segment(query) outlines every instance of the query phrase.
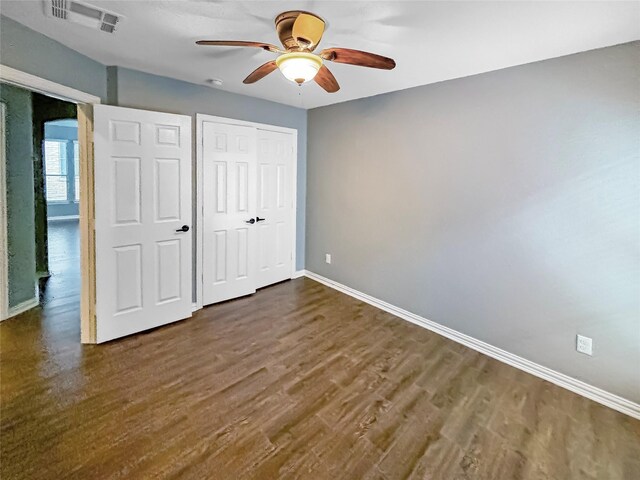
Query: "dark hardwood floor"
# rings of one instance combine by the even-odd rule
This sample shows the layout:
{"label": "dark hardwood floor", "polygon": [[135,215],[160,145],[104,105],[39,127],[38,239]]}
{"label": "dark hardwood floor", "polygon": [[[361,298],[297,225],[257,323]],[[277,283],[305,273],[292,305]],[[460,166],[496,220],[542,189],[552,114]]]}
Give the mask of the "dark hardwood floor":
{"label": "dark hardwood floor", "polygon": [[308,279],[300,279],[272,286],[248,297],[206,308],[188,320],[99,346],[80,346],[76,276],[71,288],[50,289],[45,307],[0,324],[0,473],[2,479],[110,479],[114,478],[261,479],[292,478],[325,479],[640,479],[640,422],[468,349]]}
{"label": "dark hardwood floor", "polygon": [[49,269],[51,276],[47,279],[42,279],[40,283],[40,295],[41,303],[47,307],[44,312],[56,322],[56,314],[62,309],[78,310],[80,296],[80,261],[79,224],[78,220],[60,220],[48,223],[48,251]]}

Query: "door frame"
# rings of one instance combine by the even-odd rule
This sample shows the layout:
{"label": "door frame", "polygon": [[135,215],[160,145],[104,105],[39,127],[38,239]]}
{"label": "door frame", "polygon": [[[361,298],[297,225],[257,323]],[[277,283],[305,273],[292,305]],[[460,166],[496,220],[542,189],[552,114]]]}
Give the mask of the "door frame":
{"label": "door frame", "polygon": [[[80,304],[81,343],[96,343],[95,292],[95,233],[93,227],[94,223],[93,170],[93,104],[101,104],[101,98],[91,94],[0,64],[0,82],[17,86],[32,91],[73,103],[77,104],[78,134],[78,140],[80,148],[80,190],[79,213],[81,287]],[[6,243],[6,231],[2,238]]]}
{"label": "door frame", "polygon": [[295,278],[297,253],[297,200],[298,186],[297,175],[298,153],[297,143],[298,133],[297,129],[241,120],[198,113],[196,117],[196,155],[195,159],[196,175],[195,189],[196,195],[196,244],[195,255],[196,299],[193,309],[195,311],[203,308],[203,268],[202,264],[203,254],[203,232],[200,227],[203,223],[203,148],[202,127],[203,122],[211,122],[238,126],[251,127],[258,129],[288,134],[292,135],[293,142],[292,183],[292,212],[291,216],[292,232],[292,251],[291,278]]}
{"label": "door frame", "polygon": [[4,102],[0,102],[0,287],[0,322],[8,317],[8,260],[7,237],[6,181],[6,129],[5,119],[6,111]]}

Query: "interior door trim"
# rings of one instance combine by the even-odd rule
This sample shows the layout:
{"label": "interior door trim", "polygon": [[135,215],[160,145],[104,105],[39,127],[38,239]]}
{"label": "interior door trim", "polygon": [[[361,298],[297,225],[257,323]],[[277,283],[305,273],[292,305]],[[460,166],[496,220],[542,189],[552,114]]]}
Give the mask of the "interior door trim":
{"label": "interior door trim", "polygon": [[96,104],[102,103],[100,97],[39,77],[13,68],[0,63],[0,81],[27,89],[32,91],[73,103]]}
{"label": "interior door trim", "polygon": [[196,118],[196,186],[195,190],[196,200],[195,236],[196,241],[195,258],[196,301],[194,311],[203,308],[203,271],[202,267],[203,251],[203,233],[199,226],[203,223],[203,160],[203,146],[202,129],[203,122],[208,122],[249,127],[253,127],[257,129],[284,133],[292,135],[293,158],[292,167],[292,203],[291,217],[292,233],[292,252],[291,277],[293,278],[296,271],[297,241],[297,194],[298,190],[297,173],[298,152],[297,145],[298,129],[240,120],[197,113]]}
{"label": "interior door trim", "polygon": [[0,322],[8,317],[8,258],[7,231],[6,184],[6,141],[5,118],[5,103],[0,102]]}
{"label": "interior door trim", "polygon": [[79,213],[81,290],[80,297],[80,326],[82,343],[96,343],[95,332],[96,328],[95,305],[95,259],[94,255],[95,239],[93,228],[93,155],[92,151],[93,133],[92,127],[93,119],[92,115],[93,105],[101,103],[102,98],[8,66],[0,63],[0,82],[11,84],[28,90],[70,102],[78,105],[78,138],[80,149],[80,198]]}

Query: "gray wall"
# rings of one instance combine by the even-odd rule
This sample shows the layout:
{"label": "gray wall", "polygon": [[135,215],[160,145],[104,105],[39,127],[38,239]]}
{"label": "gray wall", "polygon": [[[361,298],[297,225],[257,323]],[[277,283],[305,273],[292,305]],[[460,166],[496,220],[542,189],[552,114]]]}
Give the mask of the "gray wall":
{"label": "gray wall", "polygon": [[110,103],[126,107],[155,110],[194,116],[193,126],[195,131],[195,114],[200,113],[298,129],[298,151],[297,177],[298,184],[297,209],[297,270],[305,267],[305,219],[306,195],[307,111],[264,100],[226,92],[207,87],[118,67],[109,67],[109,99]]}
{"label": "gray wall", "polygon": [[99,63],[59,43],[4,16],[0,16],[0,63],[11,67],[85,92],[106,99],[107,93],[106,67]]}
{"label": "gray wall", "polygon": [[34,298],[35,286],[35,248],[33,158],[32,127],[32,113],[31,92],[11,86],[0,84],[0,101],[5,104],[6,148],[6,165],[8,252],[9,307],[13,307],[23,302]]}
{"label": "gray wall", "polygon": [[[640,399],[640,44],[636,42],[312,110],[309,114],[307,201],[307,266],[310,270],[533,361],[635,401]],[[594,338],[593,358],[575,351],[576,332]],[[323,262],[326,252],[333,254],[332,265]]]}

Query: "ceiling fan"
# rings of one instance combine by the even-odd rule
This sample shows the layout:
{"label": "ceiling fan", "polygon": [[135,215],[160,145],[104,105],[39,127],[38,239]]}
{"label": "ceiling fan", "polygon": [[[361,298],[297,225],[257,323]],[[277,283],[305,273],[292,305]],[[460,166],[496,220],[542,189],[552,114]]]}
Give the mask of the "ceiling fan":
{"label": "ceiling fan", "polygon": [[325,28],[325,22],[315,14],[303,11],[287,11],[278,15],[275,20],[275,26],[284,50],[274,45],[260,42],[242,41],[204,40],[197,41],[197,45],[248,47],[260,48],[280,55],[276,59],[263,64],[246,77],[242,83],[249,84],[254,83],[263,78],[274,70],[279,69],[286,78],[300,85],[313,79],[319,85],[329,93],[337,92],[340,87],[334,76],[324,64],[324,60],[334,62],[388,70],[393,69],[396,65],[394,60],[380,55],[357,50],[342,48],[328,48],[323,50],[318,54],[313,53],[322,38]]}

